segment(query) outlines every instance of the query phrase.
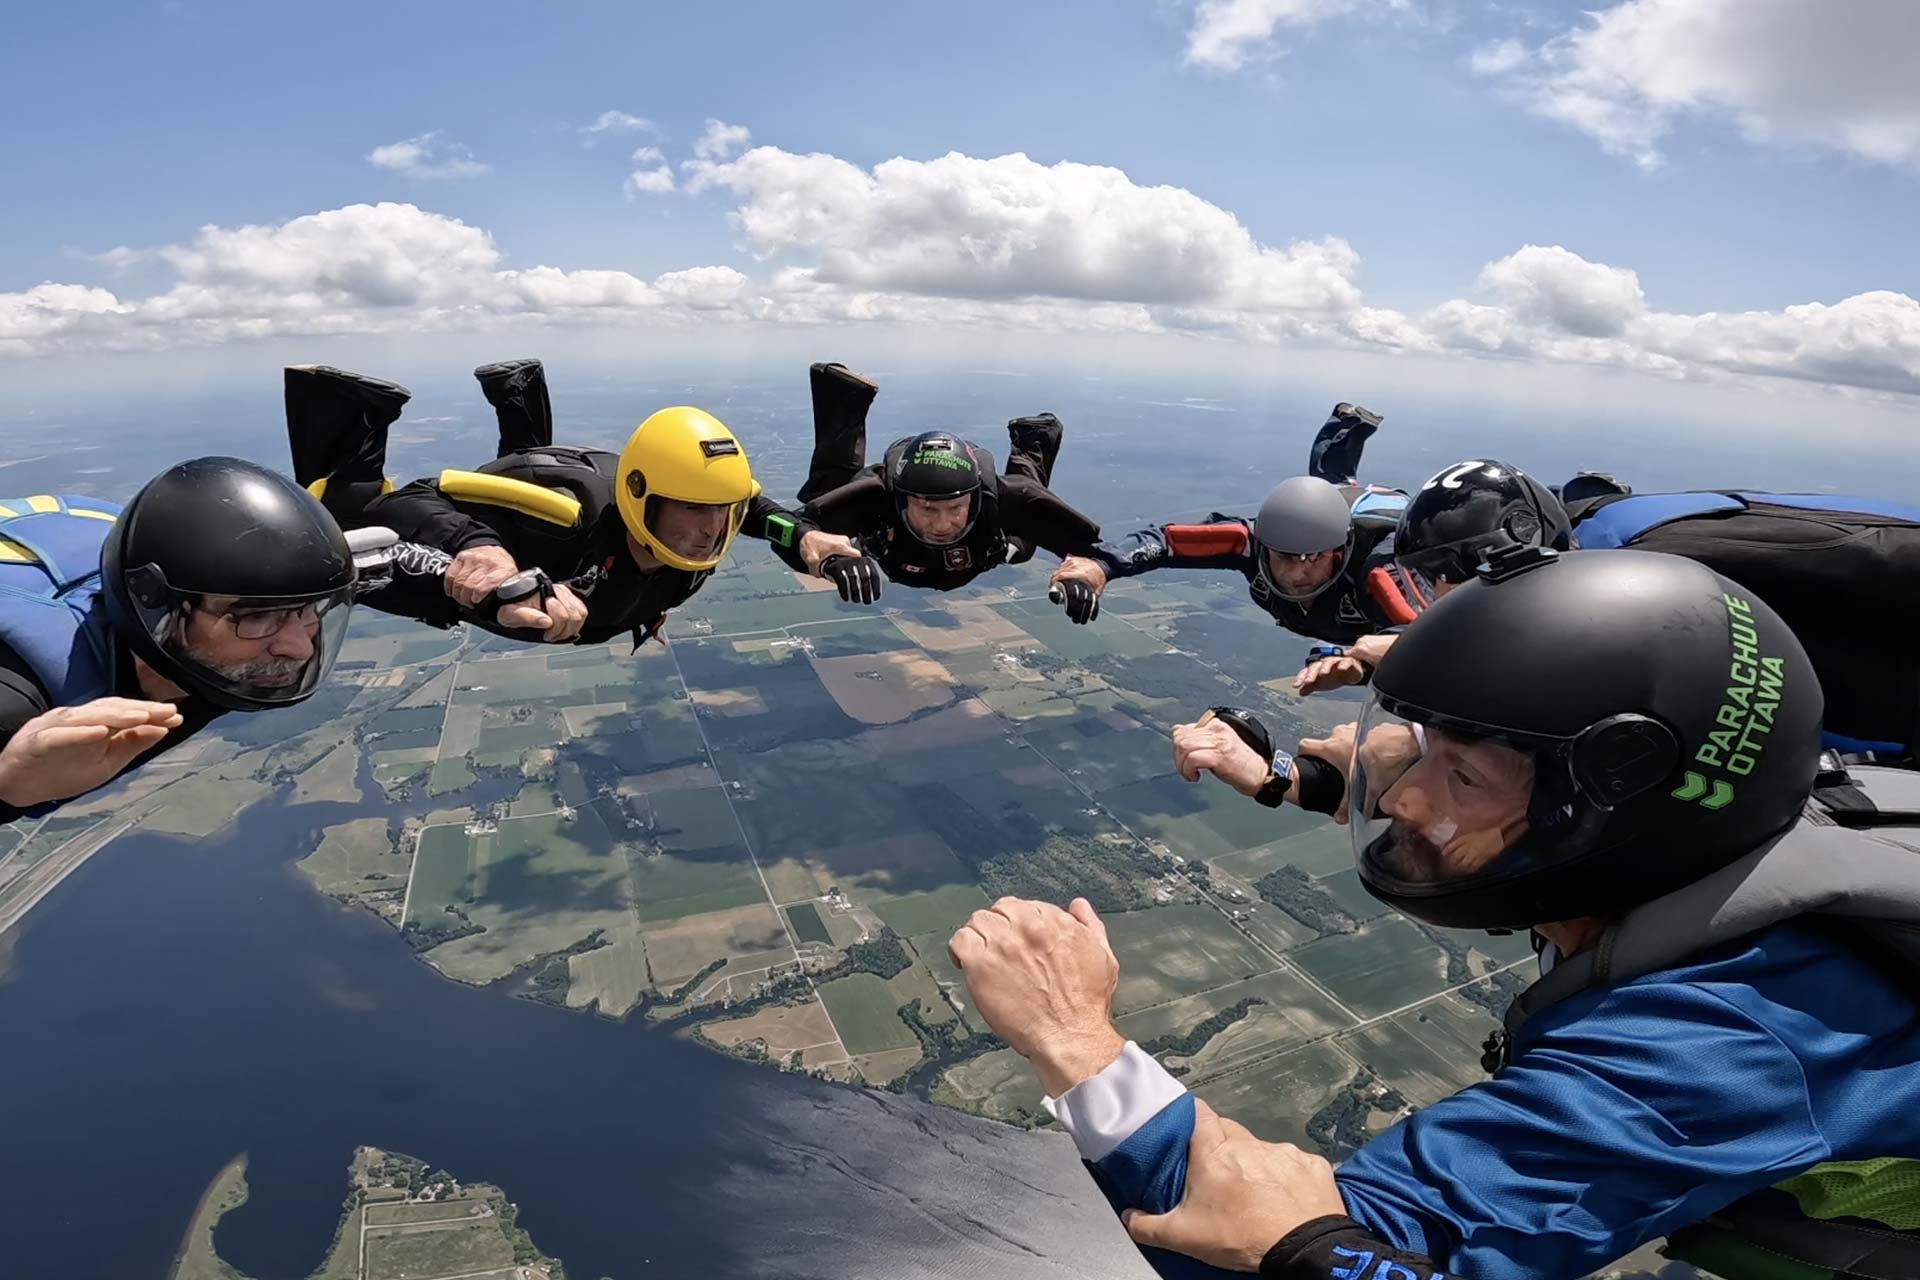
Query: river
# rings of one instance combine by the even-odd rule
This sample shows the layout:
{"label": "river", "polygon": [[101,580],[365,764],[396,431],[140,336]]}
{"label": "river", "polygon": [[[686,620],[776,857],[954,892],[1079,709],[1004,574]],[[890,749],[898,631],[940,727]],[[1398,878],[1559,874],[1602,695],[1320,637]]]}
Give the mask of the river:
{"label": "river", "polygon": [[319,1265],[336,1225],[352,1148],[366,1143],[412,1153],[461,1177],[499,1183],[520,1206],[522,1225],[579,1280],[601,1277],[1137,1277],[1147,1272],[1059,1135],[1023,1133],[904,1098],[775,1073],[650,1031],[449,982],[416,959],[387,924],[315,893],[291,863],[354,807],[267,801],[209,840],[131,834],[106,847],[48,897],[14,933],[0,986],[0,1251],[9,1273],[44,1280],[159,1280],[205,1184],[233,1153],[248,1151],[252,1199],[223,1220],[216,1242],[227,1260],[258,1280],[298,1280]]}

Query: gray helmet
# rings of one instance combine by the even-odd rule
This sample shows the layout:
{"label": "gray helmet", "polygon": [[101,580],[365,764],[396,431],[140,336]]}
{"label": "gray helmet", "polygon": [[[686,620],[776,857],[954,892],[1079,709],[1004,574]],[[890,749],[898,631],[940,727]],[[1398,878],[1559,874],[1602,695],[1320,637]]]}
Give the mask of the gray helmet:
{"label": "gray helmet", "polygon": [[[1331,551],[1349,551],[1353,535],[1351,509],[1348,499],[1330,482],[1311,476],[1295,476],[1278,484],[1263,502],[1253,526],[1254,537],[1263,548],[1285,556],[1308,557]],[[1265,553],[1259,556],[1259,573],[1270,589],[1291,600],[1309,599],[1323,591],[1330,582],[1303,597],[1281,591],[1268,572]]]}

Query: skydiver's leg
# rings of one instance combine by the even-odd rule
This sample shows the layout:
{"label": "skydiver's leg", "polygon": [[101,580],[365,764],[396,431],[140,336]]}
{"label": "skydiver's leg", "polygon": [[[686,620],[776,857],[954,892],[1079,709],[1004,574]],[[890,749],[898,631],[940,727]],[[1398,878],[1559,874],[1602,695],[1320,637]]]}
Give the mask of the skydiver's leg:
{"label": "skydiver's leg", "polygon": [[847,484],[866,466],[866,416],[879,388],[875,383],[837,363],[814,363],[810,368],[810,384],[815,440],[807,479],[797,496],[802,503]]}
{"label": "skydiver's leg", "polygon": [[1010,449],[1005,470],[1007,474],[1026,476],[1048,487],[1061,445],[1065,427],[1052,412],[1009,420]]}
{"label": "skydiver's leg", "polygon": [[[1051,412],[1010,420],[1008,424],[1010,447],[1005,470],[1006,474],[1023,476],[1047,487],[1062,441],[1064,426]],[[1035,550],[1034,542],[1024,536],[1008,535],[1008,564],[1018,564],[1031,560]]]}
{"label": "skydiver's leg", "polygon": [[533,357],[479,366],[473,371],[488,402],[495,409],[499,432],[497,457],[552,444],[552,412],[542,362]]}
{"label": "skydiver's leg", "polygon": [[1356,484],[1365,444],[1381,423],[1382,415],[1343,401],[1335,406],[1328,420],[1319,430],[1310,449],[1308,474],[1337,485]]}
{"label": "skydiver's leg", "polygon": [[379,495],[385,484],[387,431],[398,418],[412,393],[397,384],[324,365],[288,366],[284,375],[287,428],[296,481],[306,487],[325,480],[322,502],[344,525],[351,526],[367,503]]}

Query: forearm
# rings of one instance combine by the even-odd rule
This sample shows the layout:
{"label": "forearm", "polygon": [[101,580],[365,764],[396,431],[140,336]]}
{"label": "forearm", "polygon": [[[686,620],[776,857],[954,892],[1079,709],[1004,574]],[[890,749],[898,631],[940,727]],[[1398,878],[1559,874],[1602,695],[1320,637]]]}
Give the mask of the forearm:
{"label": "forearm", "polygon": [[453,554],[474,547],[506,544],[495,528],[461,510],[430,481],[414,482],[376,500],[367,507],[367,522],[391,528],[401,541],[432,547]]}
{"label": "forearm", "polygon": [[1158,569],[1171,568],[1232,570],[1246,576],[1252,568],[1248,527],[1239,520],[1222,520],[1204,525],[1166,524],[1136,531],[1117,542],[1101,542],[1088,553],[1105,567],[1109,578],[1130,577]]}
{"label": "forearm", "polygon": [[807,567],[800,553],[801,540],[807,533],[819,531],[820,527],[806,512],[788,509],[764,495],[758,495],[750,503],[740,531],[743,536],[766,542],[775,555],[789,568],[797,572],[807,572]]}

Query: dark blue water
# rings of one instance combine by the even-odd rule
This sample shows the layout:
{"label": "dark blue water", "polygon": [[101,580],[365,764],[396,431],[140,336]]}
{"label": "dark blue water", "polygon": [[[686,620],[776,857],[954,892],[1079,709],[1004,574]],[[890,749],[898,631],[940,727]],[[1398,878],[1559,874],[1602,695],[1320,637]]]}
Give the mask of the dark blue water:
{"label": "dark blue water", "polygon": [[648,1030],[461,986],[439,978],[372,915],[321,898],[289,864],[350,806],[285,807],[269,801],[212,841],[133,835],[105,848],[36,909],[16,936],[0,1000],[0,1231],[12,1274],[46,1280],[162,1277],[205,1183],[233,1153],[250,1152],[251,1201],[225,1219],[216,1240],[225,1258],[259,1280],[302,1278],[320,1263],[336,1225],[351,1149],[364,1143],[397,1149],[507,1189],[536,1240],[578,1276],[1147,1276],[1059,1137],[1020,1133],[908,1100],[825,1084],[739,1063]]}

